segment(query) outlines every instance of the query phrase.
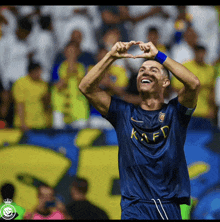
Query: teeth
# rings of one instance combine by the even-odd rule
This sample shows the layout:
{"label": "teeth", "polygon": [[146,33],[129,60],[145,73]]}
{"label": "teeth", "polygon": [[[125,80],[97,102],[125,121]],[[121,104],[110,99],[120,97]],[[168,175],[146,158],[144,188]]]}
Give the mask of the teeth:
{"label": "teeth", "polygon": [[143,79],[142,82],[143,83],[150,83],[153,82],[147,79]]}

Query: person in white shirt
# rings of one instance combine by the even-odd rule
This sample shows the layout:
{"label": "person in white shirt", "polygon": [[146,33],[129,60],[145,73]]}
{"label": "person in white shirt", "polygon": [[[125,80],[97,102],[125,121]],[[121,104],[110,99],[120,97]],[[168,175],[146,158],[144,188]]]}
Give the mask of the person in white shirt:
{"label": "person in white shirt", "polygon": [[62,34],[61,45],[62,49],[69,41],[71,36],[71,34],[74,30],[78,30],[82,32],[83,35],[82,48],[83,51],[88,51],[92,53],[96,53],[98,49],[95,33],[96,28],[100,26],[94,25],[94,19],[97,23],[97,20],[101,25],[101,21],[98,19],[99,17],[94,16],[95,14],[99,15],[99,13],[96,7],[94,6],[83,6],[77,5],[79,6],[67,6],[72,9],[72,16],[65,24],[65,26]]}
{"label": "person in white shirt", "polygon": [[5,36],[9,34],[13,34],[11,33],[15,32],[17,26],[17,22],[15,14],[13,12],[14,7],[12,6],[0,6],[1,13],[0,11],[1,17],[2,15],[7,22],[3,22],[1,26],[2,37],[3,35]]}
{"label": "person in white shirt", "polygon": [[98,49],[95,37],[95,30],[99,29],[101,25],[101,16],[97,8],[99,6],[70,5],[64,6],[41,6],[41,15],[51,15],[52,21],[54,28],[54,30],[58,45],[58,50],[62,50],[69,40],[71,34],[73,30],[79,30],[83,33],[84,39],[82,43],[82,50],[93,52],[92,53]]}
{"label": "person in white shirt", "polygon": [[51,17],[54,30],[54,34],[56,39],[58,49],[56,50],[61,50],[62,48],[62,39],[63,33],[65,30],[65,26],[66,24],[70,19],[72,15],[70,6],[55,5],[57,6],[47,5],[49,6],[41,6],[40,10],[40,14],[44,16],[46,16],[50,15]]}
{"label": "person in white shirt", "polygon": [[[161,41],[163,44],[167,42],[167,37],[169,40],[169,36],[172,32],[172,30],[167,30],[166,26],[165,26],[169,19],[173,17],[176,17],[177,11],[175,7],[176,6],[160,6],[144,5],[140,5],[136,6],[132,5],[128,6],[130,15],[133,19],[135,21],[132,33],[133,33],[132,39],[136,41],[143,41],[143,43],[146,39],[146,30],[147,30],[152,26],[156,27],[159,31],[159,35],[161,36]],[[170,34],[166,33],[169,31],[169,33]]]}
{"label": "person in white shirt", "polygon": [[25,75],[26,74],[29,60],[29,56],[30,52],[29,47],[27,41],[26,41],[30,33],[32,28],[32,24],[30,23],[28,19],[24,18],[18,21],[18,27],[15,33],[7,36],[3,36],[0,43],[0,56],[1,68],[2,72],[3,86],[5,90],[10,90],[11,86],[12,82],[13,83],[19,78]]}
{"label": "person in white shirt", "polygon": [[38,38],[36,39],[35,46],[35,52],[34,57],[33,59],[41,64],[42,70],[42,77],[44,81],[49,82],[50,78],[50,73],[53,61],[55,56],[56,50],[56,44],[53,37],[53,32],[52,34],[53,27],[51,21],[51,17],[49,16],[41,16],[39,20],[40,25],[41,29],[38,33]]}
{"label": "person in white shirt", "polygon": [[200,44],[204,45],[207,49],[207,51],[206,62],[212,64],[217,60],[218,56],[219,35],[219,21],[218,14],[214,7],[215,6],[209,6],[205,5],[207,6],[187,6],[187,12],[191,15],[192,19],[192,25],[195,30],[198,34]]}
{"label": "person in white shirt", "polygon": [[194,48],[195,46],[198,42],[198,36],[194,29],[192,27],[188,27],[185,32],[184,34],[184,38],[178,45],[177,43],[172,46],[171,51],[171,58],[180,63],[186,62],[186,61],[194,59]]}
{"label": "person in white shirt", "polygon": [[[0,108],[0,112],[3,118],[7,118],[8,114],[14,108],[10,105],[11,103],[11,88],[14,82],[21,77],[26,75],[27,70],[29,62],[30,52],[31,54],[28,44],[26,40],[30,33],[32,28],[32,24],[25,18],[19,19],[18,23],[18,27],[15,33],[7,36],[3,36],[0,42],[0,65],[2,84],[4,89],[3,92],[3,97],[4,99]],[[13,120],[11,120],[13,116],[11,116],[9,126],[11,125]]]}

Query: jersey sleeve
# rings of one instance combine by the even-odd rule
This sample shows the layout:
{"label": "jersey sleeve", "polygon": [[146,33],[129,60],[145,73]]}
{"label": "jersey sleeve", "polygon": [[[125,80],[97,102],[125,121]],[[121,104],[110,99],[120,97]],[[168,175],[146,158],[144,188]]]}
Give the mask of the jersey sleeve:
{"label": "jersey sleeve", "polygon": [[120,125],[120,121],[123,117],[124,119],[124,113],[128,111],[129,109],[129,103],[126,102],[113,96],[111,98],[111,102],[108,113],[106,116],[102,116],[106,119],[112,124],[115,129],[119,123]]}
{"label": "jersey sleeve", "polygon": [[177,97],[172,100],[169,102],[175,106],[175,108],[177,111],[178,118],[181,124],[182,125],[186,127],[187,127],[194,112],[196,108],[197,107],[193,108],[188,108],[184,106],[180,103],[179,104],[178,97]]}
{"label": "jersey sleeve", "polygon": [[26,93],[21,80],[17,80],[19,81],[15,82],[12,88],[12,92],[14,99],[17,103],[21,103],[25,102],[25,97],[26,99],[25,93]]}

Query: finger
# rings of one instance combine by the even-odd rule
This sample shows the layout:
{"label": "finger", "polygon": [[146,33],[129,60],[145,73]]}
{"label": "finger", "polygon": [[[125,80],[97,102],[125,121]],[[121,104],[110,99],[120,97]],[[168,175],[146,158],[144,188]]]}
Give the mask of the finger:
{"label": "finger", "polygon": [[120,46],[119,42],[117,42],[116,45],[116,49],[119,53],[121,47]]}
{"label": "finger", "polygon": [[145,45],[144,49],[145,47],[144,52],[149,52],[151,50],[151,46],[149,45]]}
{"label": "finger", "polygon": [[146,55],[144,54],[140,55],[136,55],[135,58],[146,58]]}
{"label": "finger", "polygon": [[141,50],[141,51],[145,51],[145,45],[144,44],[140,44],[139,46]]}
{"label": "finger", "polygon": [[141,50],[145,52],[149,52],[150,50],[150,46],[146,44],[140,44],[139,46]]}
{"label": "finger", "polygon": [[136,42],[135,41],[131,41],[127,43],[125,43],[127,51],[132,45],[136,45]]}
{"label": "finger", "polygon": [[136,57],[131,54],[121,54],[121,58],[133,58],[136,59],[134,58]]}
{"label": "finger", "polygon": [[137,41],[139,42],[136,42],[136,44],[143,44],[145,43],[141,41]]}
{"label": "finger", "polygon": [[119,43],[121,47],[121,52],[125,52],[126,50],[126,43],[120,42]]}
{"label": "finger", "polygon": [[126,51],[127,50],[133,45],[135,44],[131,42],[128,43],[125,43],[126,47]]}

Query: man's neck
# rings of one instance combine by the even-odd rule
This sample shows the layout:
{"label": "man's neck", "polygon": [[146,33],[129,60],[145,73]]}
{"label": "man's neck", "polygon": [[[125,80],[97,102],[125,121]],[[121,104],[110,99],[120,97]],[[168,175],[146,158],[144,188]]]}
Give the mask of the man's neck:
{"label": "man's neck", "polygon": [[197,65],[201,66],[205,66],[207,64],[203,61],[201,61],[193,60],[195,61]]}
{"label": "man's neck", "polygon": [[42,207],[39,205],[36,210],[37,210],[38,213],[43,215],[46,216],[50,214],[51,214],[51,212],[50,208]]}
{"label": "man's neck", "polygon": [[159,95],[155,97],[153,96],[141,96],[142,98],[142,100],[140,104],[140,107],[144,110],[150,111],[159,110],[163,107],[164,103],[164,99],[163,96],[159,96]]}

